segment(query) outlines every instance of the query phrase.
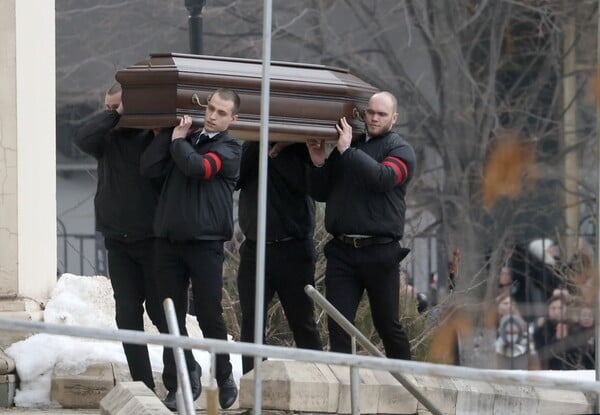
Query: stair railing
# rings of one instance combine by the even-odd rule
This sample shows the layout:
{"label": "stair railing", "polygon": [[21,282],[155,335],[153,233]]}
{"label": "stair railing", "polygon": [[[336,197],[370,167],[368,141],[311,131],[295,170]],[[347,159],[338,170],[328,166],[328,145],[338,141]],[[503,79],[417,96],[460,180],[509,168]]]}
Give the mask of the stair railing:
{"label": "stair railing", "polygon": [[[317,290],[312,285],[307,284],[304,289],[306,294],[312,299],[341,327],[350,335],[353,343],[352,351],[354,355],[356,351],[356,341],[367,351],[372,355],[378,357],[385,357],[385,355],[374,345],[349,321]],[[412,382],[399,372],[390,372],[404,387],[411,394],[434,415],[442,415],[442,412],[414,386]],[[358,401],[358,370],[355,366],[350,365],[351,374],[352,414],[358,415],[358,409],[354,407]]]}

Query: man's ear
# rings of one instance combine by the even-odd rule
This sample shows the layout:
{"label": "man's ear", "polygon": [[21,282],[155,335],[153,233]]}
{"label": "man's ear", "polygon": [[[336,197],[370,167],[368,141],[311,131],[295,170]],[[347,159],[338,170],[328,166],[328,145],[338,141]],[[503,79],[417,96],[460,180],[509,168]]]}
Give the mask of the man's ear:
{"label": "man's ear", "polygon": [[232,120],[231,121],[232,123],[236,121],[237,121],[238,117],[238,114],[236,114],[232,116]]}
{"label": "man's ear", "polygon": [[395,124],[397,121],[398,117],[398,113],[396,112],[395,112],[392,117],[392,124]]}

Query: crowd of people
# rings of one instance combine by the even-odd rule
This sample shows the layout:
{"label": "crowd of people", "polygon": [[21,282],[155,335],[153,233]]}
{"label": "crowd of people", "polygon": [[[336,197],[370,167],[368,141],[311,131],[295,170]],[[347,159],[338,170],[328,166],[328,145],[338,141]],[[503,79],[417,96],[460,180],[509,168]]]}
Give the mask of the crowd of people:
{"label": "crowd of people", "polygon": [[[237,92],[226,88],[217,89],[207,99],[203,126],[195,125],[190,115],[183,115],[175,127],[149,130],[118,127],[118,123],[124,112],[121,87],[117,82],[106,92],[105,111],[90,120],[77,134],[76,144],[98,161],[98,184],[95,200],[96,228],[103,234],[108,255],[108,270],[115,297],[117,326],[122,329],[143,330],[144,308],[161,333],[169,332],[161,307],[165,298],[173,299],[180,333],[186,336],[185,317],[191,305],[205,338],[228,339],[222,306],[224,243],[233,237],[233,192],[239,190],[239,223],[245,239],[241,247],[238,286],[242,317],[241,341],[253,342],[256,276],[258,179],[258,143],[252,142],[239,143],[229,132],[229,126],[237,121],[241,103]],[[327,259],[325,286],[327,299],[352,323],[364,291],[368,294],[372,318],[388,357],[410,360],[411,352],[407,335],[399,320],[399,264],[409,251],[401,246],[404,231],[406,188],[415,171],[416,155],[409,143],[391,129],[398,119],[398,102],[390,92],[373,93],[364,112],[365,133],[353,137],[353,128],[345,118],[331,121],[339,136],[331,151],[318,137],[302,143],[269,143],[264,306],[277,294],[298,347],[323,350],[312,303],[302,290],[306,284],[314,284],[315,258],[313,235],[315,224],[315,200],[325,202],[325,227],[331,238],[323,250]],[[217,354],[215,370],[220,407],[228,408],[235,402],[238,392],[228,354]],[[123,344],[132,378],[156,389],[146,346]],[[176,410],[177,375],[172,349],[164,348],[162,380],[168,392],[163,402],[170,410]],[[328,320],[329,350],[351,353],[350,337],[335,321]],[[200,397],[202,369],[188,349],[184,354],[194,400]],[[249,357],[243,357],[243,373],[253,370],[254,361]]]}
{"label": "crowd of people", "polygon": [[595,369],[594,318],[593,299],[589,297],[587,286],[589,279],[583,276],[590,268],[590,254],[582,240],[575,256],[565,264],[561,259],[558,245],[547,239],[534,240],[524,249],[520,248],[501,269],[497,277],[496,320],[497,339],[495,344],[498,367],[506,369],[531,369],[562,370]]}

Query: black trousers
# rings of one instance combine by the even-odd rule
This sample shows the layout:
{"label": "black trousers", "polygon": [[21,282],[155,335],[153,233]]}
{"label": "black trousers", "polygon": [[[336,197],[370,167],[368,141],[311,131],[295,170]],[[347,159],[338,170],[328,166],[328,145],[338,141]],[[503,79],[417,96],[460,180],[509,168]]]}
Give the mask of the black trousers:
{"label": "black trousers", "polygon": [[[174,242],[164,239],[157,239],[155,251],[155,270],[161,301],[168,297],[173,300],[181,335],[187,335],[185,321],[188,308],[188,288],[191,280],[196,317],[205,338],[227,340],[227,329],[223,318],[221,305],[223,281],[222,276],[224,255],[223,241],[196,241]],[[163,382],[167,390],[174,392],[177,388],[177,375],[173,352],[171,348],[165,348],[163,355],[164,368],[163,373]],[[217,354],[216,359],[216,378],[219,384],[229,376],[232,370],[229,354]],[[188,371],[192,371],[197,364],[191,350],[185,350],[184,353]],[[161,332],[168,333],[168,327],[162,326]]]}
{"label": "black trousers", "polygon": [[[364,291],[367,291],[374,326],[383,342],[387,357],[407,360],[411,360],[409,340],[399,321],[399,263],[404,254],[398,242],[372,245],[361,248],[356,248],[337,239],[331,239],[323,249],[327,258],[326,275],[326,297],[350,322],[354,323],[356,312]],[[333,319],[328,319],[328,325],[331,350],[336,352],[351,353],[351,338]]]}
{"label": "black trousers", "polygon": [[[152,268],[154,240],[148,239],[131,243],[125,243],[116,239],[105,238],[105,246],[108,252],[108,265],[110,280],[113,288],[116,308],[116,321],[118,328],[143,331],[144,327],[143,316],[145,303],[146,310],[153,323],[158,327],[162,326],[163,313],[158,298],[157,287]],[[123,347],[133,381],[143,381],[151,390],[155,387],[148,350],[145,345],[124,344]]]}
{"label": "black trousers", "polygon": [[[322,345],[314,316],[313,302],[304,292],[304,285],[309,284],[314,285],[314,266],[315,262],[312,242],[307,240],[290,240],[266,245],[264,296],[264,313],[276,292],[280,301],[297,346],[301,348],[322,350]],[[256,275],[256,241],[246,240],[242,245],[240,251],[240,263],[238,273],[238,289],[242,314],[241,341],[246,342],[254,342],[255,299]],[[254,358],[250,356],[242,356],[243,374],[254,368]]]}

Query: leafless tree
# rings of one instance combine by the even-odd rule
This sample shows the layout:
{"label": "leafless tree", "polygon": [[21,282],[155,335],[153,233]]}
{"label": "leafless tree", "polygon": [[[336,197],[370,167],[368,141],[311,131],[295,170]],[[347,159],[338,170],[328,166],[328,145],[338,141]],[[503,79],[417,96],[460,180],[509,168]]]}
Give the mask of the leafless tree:
{"label": "leafless tree", "polygon": [[[594,167],[595,117],[592,104],[579,107],[576,142],[568,147],[561,143],[565,110],[573,104],[562,99],[564,81],[576,77],[575,99],[585,102],[595,70],[595,43],[588,43],[595,35],[597,12],[596,0],[580,0],[574,8],[573,2],[554,0],[299,0],[273,3],[272,59],[343,67],[382,90],[392,91],[400,100],[402,111],[398,128],[416,148],[420,165],[409,194],[408,240],[424,234],[436,234],[440,291],[446,291],[451,253],[460,252],[460,262],[456,268],[454,290],[447,301],[479,311],[494,293],[496,274],[516,243],[536,237],[559,236],[565,230],[560,216],[564,207],[560,189],[565,173],[560,165],[565,156],[575,153],[582,155],[578,175],[582,203],[592,208],[595,182],[585,175]],[[158,50],[187,51],[184,2],[140,1],[110,1],[101,6],[90,0],[57,0],[58,84],[66,98],[77,95],[92,72],[89,65],[105,74]],[[216,0],[207,2],[204,11],[204,49],[206,54],[260,58],[262,47],[262,0]],[[565,74],[564,58],[575,51],[587,64]],[[575,23],[576,33],[572,44],[564,45],[564,26]],[[74,47],[86,58],[75,62],[66,58]],[[506,159],[498,156],[498,150],[509,144]],[[474,327],[482,327],[484,323],[474,318]],[[83,16],[99,16],[93,23]],[[99,82],[96,86],[98,93],[106,82]],[[510,154],[521,156],[511,161]],[[62,23],[70,30],[60,30]]]}
{"label": "leafless tree", "polygon": [[[581,68],[575,73],[563,73],[564,58],[595,33],[596,1],[581,1],[576,8],[564,1],[470,0],[429,1],[399,0],[305,0],[275,4],[274,14],[272,59],[307,62],[344,67],[379,88],[393,91],[402,102],[403,114],[400,129],[417,149],[421,168],[410,191],[411,221],[407,228],[412,237],[433,230],[437,234],[441,290],[445,288],[445,271],[451,252],[456,248],[460,249],[461,259],[453,297],[460,304],[477,307],[494,293],[496,274],[517,242],[538,237],[560,235],[563,230],[561,221],[562,201],[559,189],[564,173],[559,167],[564,155],[593,145],[594,132],[581,132],[575,148],[561,146],[561,127],[566,106],[561,99],[563,80],[577,75],[579,82],[576,95],[580,101],[594,67]],[[261,1],[215,2],[210,7],[220,11],[214,25],[207,21],[207,48],[213,55],[232,50],[235,55],[258,58],[261,50]],[[512,170],[513,176],[498,175],[496,182],[485,175],[499,174],[485,169],[501,143],[514,142],[513,154],[530,154],[518,160],[499,162],[496,168]],[[564,45],[563,29],[570,19],[576,24],[577,34],[572,45]]]}

